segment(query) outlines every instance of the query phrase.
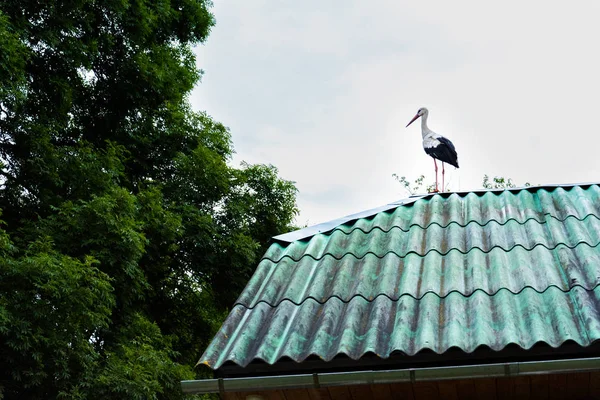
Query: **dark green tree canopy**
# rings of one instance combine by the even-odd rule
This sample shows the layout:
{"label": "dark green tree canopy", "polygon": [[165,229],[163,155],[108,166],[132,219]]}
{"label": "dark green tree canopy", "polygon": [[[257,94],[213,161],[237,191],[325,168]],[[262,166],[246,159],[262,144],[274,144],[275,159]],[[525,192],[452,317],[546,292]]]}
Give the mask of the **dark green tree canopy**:
{"label": "dark green tree canopy", "polygon": [[202,74],[196,67],[192,47],[205,41],[214,22],[208,0],[76,0],[58,1],[0,0],[0,207],[2,214],[0,233],[0,398],[173,399],[182,397],[178,382],[200,373],[192,368],[213,332],[249,278],[270,237],[289,229],[297,212],[294,182],[282,180],[274,166],[244,164],[238,169],[229,164],[233,150],[229,130],[206,114],[193,111],[186,98]]}

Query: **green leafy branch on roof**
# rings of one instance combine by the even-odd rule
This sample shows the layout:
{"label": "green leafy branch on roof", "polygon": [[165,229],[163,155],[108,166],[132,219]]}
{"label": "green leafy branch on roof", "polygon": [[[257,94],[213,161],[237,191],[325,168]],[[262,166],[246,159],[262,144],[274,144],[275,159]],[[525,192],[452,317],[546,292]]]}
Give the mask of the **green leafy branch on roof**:
{"label": "green leafy branch on roof", "polygon": [[[433,193],[435,188],[435,181],[427,185],[425,175],[422,174],[413,181],[412,181],[404,176],[399,176],[394,172],[393,177],[410,196],[423,192],[428,193]],[[500,176],[494,176],[491,179],[489,175],[485,174],[482,180],[482,187],[485,189],[507,189],[516,187],[516,185],[511,178],[507,178]],[[443,191],[451,191],[448,183]],[[522,186],[527,187],[532,186],[528,181]]]}
{"label": "green leafy branch on roof", "polygon": [[409,195],[413,195],[419,193],[424,185],[425,187],[425,191],[428,193],[432,193],[435,188],[435,183],[427,185],[425,183],[425,176],[422,174],[412,182],[404,176],[399,176],[394,173],[392,175],[397,182],[399,182],[403,189],[407,191]]}
{"label": "green leafy branch on roof", "polygon": [[[503,189],[512,188],[516,187],[516,186],[511,178],[507,178],[496,176],[490,179],[490,178],[486,173],[483,178],[483,183],[482,181],[483,188],[488,189]],[[528,181],[522,186],[527,187],[532,186]]]}

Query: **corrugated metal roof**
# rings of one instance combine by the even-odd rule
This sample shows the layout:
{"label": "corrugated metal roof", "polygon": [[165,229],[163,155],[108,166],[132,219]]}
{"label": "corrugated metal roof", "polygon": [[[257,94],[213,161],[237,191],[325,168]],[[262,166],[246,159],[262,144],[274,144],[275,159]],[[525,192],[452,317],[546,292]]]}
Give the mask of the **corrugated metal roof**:
{"label": "corrugated metal roof", "polygon": [[356,360],[369,351],[385,359],[395,350],[413,355],[426,348],[441,354],[453,346],[470,353],[480,346],[487,346],[494,350],[501,350],[512,342],[526,349],[539,342],[544,342],[556,348],[569,339],[585,347],[600,337],[600,288],[590,291],[577,287],[565,293],[554,286],[541,293],[528,287],[517,295],[503,289],[491,297],[481,290],[467,297],[455,292],[442,299],[432,292],[418,299],[405,295],[394,301],[382,295],[371,301],[358,296],[347,302],[334,298],[322,304],[309,298],[299,306],[286,300],[274,308],[263,302],[251,310],[240,305],[236,306],[213,343],[214,347],[224,350],[214,352],[205,361],[216,367],[229,360],[243,366],[257,358],[272,364],[285,355],[298,363],[311,355],[317,355],[327,362],[342,353]]}
{"label": "corrugated metal roof", "polygon": [[327,361],[342,353],[355,360],[370,351],[384,358],[396,351],[411,355],[427,348],[441,354],[453,346],[470,353],[481,345],[498,351],[511,343],[527,349],[539,341],[557,347],[569,339],[585,347],[600,338],[600,190],[597,184],[583,187],[531,188],[526,190],[427,196],[412,203],[346,222],[329,230],[286,245],[278,241],[272,244],[222,327],[200,361],[216,369],[229,360],[243,367],[256,358],[271,364],[284,356],[299,362],[313,354]]}

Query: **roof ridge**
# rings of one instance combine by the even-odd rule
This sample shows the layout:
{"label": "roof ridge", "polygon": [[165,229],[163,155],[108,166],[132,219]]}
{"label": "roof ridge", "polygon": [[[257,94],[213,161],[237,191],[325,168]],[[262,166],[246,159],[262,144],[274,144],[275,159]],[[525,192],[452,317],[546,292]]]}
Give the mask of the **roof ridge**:
{"label": "roof ridge", "polygon": [[411,195],[410,197],[392,202],[382,206],[370,209],[307,227],[294,231],[278,235],[271,238],[271,241],[289,243],[308,238],[320,233],[327,233],[346,223],[373,216],[379,213],[395,209],[401,206],[411,205],[418,200],[430,200],[437,196],[445,198],[455,194],[463,197],[469,194],[475,194],[479,196],[489,193],[499,195],[505,192],[510,192],[510,193],[526,191],[530,192],[535,191],[561,188],[570,190],[576,187],[588,188],[592,186],[599,186],[600,182],[585,182],[581,183],[559,184],[550,184],[535,186],[529,186],[499,189],[481,189],[469,191],[461,191],[434,193]]}

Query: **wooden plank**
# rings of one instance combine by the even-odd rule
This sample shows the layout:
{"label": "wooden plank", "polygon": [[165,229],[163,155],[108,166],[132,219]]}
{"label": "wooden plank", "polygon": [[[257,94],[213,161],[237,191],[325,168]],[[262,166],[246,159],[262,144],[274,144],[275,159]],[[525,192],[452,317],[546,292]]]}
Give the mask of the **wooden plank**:
{"label": "wooden plank", "polygon": [[473,382],[475,388],[476,398],[480,399],[497,400],[496,382],[496,378],[482,378],[480,379],[475,379]]}
{"label": "wooden plank", "polygon": [[457,380],[457,391],[459,399],[476,399],[477,397],[475,386],[473,380]]}
{"label": "wooden plank", "polygon": [[371,391],[370,386],[371,385],[353,385],[348,387],[350,393],[353,400],[357,400],[372,399],[373,395]]}
{"label": "wooden plank", "polygon": [[225,397],[225,399],[232,400],[246,400],[247,396],[253,396],[251,395],[259,396],[263,396],[266,400],[267,398],[259,391],[247,391],[243,392],[236,392],[232,393],[226,392],[227,395],[231,394],[235,396],[233,397]]}
{"label": "wooden plank", "polygon": [[572,399],[585,399],[589,397],[590,376],[590,372],[581,372],[579,373],[571,373],[567,374],[567,389],[569,393],[569,397]]}
{"label": "wooden plank", "polygon": [[309,393],[307,389],[287,389],[283,391],[284,397],[285,395],[285,400],[311,400]]}
{"label": "wooden plank", "polygon": [[490,400],[507,398],[526,399],[555,399],[568,398],[573,399],[600,398],[600,372],[581,372],[580,373],[522,376],[495,379],[491,378],[468,380],[406,383],[342,386],[317,389],[294,389],[248,392],[226,392],[221,398],[225,400],[245,400],[248,395],[259,395],[268,400],[356,400],[362,399],[373,400],[386,400],[390,399],[413,400],[442,398],[451,400],[456,399],[484,398]]}
{"label": "wooden plank", "polygon": [[566,374],[554,374],[549,376],[549,389],[548,395],[549,393],[548,399],[561,399],[570,398],[569,394],[567,390],[567,379]]}
{"label": "wooden plank", "polygon": [[591,372],[590,375],[590,392],[589,394],[591,398],[600,398],[600,372]]}
{"label": "wooden plank", "polygon": [[372,384],[374,385],[370,385],[370,387],[373,397],[374,400],[390,400],[392,399],[392,395],[391,388],[389,384]]}
{"label": "wooden plank", "polygon": [[429,400],[438,399],[439,397],[438,385],[433,382],[414,382],[413,385],[413,391],[415,400]]}
{"label": "wooden plank", "polygon": [[220,396],[220,399],[225,400],[239,400],[241,399],[238,392],[224,392],[223,395]]}
{"label": "wooden plank", "polygon": [[496,389],[497,399],[501,400],[510,399],[514,399],[514,380],[511,378],[496,378]]}
{"label": "wooden plank", "polygon": [[530,376],[530,381],[531,399],[547,399],[549,395],[549,376],[544,374],[542,375],[534,375]]}
{"label": "wooden plank", "polygon": [[457,400],[459,399],[457,388],[457,381],[438,381],[437,384],[440,398],[445,399],[452,400],[456,399]]}
{"label": "wooden plank", "polygon": [[518,376],[513,378],[514,382],[514,399],[530,399],[531,397],[530,378],[527,376]]}
{"label": "wooden plank", "polygon": [[311,400],[332,400],[332,399],[327,388],[322,388],[316,389],[312,388],[314,389],[308,389],[308,392]]}
{"label": "wooden plank", "polygon": [[391,398],[395,400],[414,400],[414,392],[412,384],[413,383],[405,382],[403,383],[396,383],[390,384],[390,388],[392,396]]}
{"label": "wooden plank", "polygon": [[352,400],[352,397],[347,387],[343,386],[333,386],[328,388],[329,394],[331,399],[334,400]]}
{"label": "wooden plank", "polygon": [[269,400],[286,400],[286,398],[283,391],[281,390],[265,390],[267,391],[263,391],[259,392],[259,395],[263,397],[264,399]]}

